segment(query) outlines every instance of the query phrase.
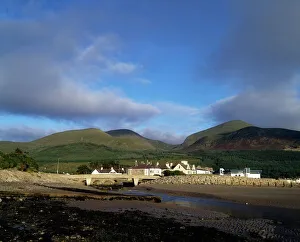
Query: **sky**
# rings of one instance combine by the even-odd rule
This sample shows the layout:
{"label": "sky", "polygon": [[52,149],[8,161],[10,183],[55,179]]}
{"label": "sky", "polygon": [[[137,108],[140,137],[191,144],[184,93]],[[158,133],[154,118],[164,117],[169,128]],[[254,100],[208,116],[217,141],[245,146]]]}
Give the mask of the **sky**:
{"label": "sky", "polygon": [[0,140],[30,141],[52,133],[71,129],[98,128],[104,131],[123,128],[134,130],[144,136],[178,145],[190,134],[230,120],[242,120],[257,126],[285,128],[300,130],[299,70],[300,64],[300,1],[263,0],[257,1],[217,0],[49,0],[2,0],[0,7]]}

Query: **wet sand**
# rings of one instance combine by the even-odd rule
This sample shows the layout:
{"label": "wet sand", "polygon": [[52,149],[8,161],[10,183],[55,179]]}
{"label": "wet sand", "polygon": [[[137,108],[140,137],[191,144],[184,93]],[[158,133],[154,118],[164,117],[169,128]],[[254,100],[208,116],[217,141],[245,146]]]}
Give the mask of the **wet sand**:
{"label": "wet sand", "polygon": [[233,186],[211,185],[190,185],[184,184],[180,185],[166,184],[142,184],[134,189],[141,190],[148,190],[170,194],[175,195],[189,196],[209,198],[214,198],[237,202],[239,203],[266,206],[282,207],[287,208],[300,209],[300,188],[269,187],[253,187]]}

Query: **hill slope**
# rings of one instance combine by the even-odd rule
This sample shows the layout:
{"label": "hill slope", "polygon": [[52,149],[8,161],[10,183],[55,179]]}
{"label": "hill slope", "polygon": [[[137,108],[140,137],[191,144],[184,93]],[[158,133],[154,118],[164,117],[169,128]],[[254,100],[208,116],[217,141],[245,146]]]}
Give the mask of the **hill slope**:
{"label": "hill slope", "polygon": [[18,147],[24,150],[37,152],[50,147],[67,145],[69,144],[84,143],[88,143],[98,145],[103,145],[107,147],[119,150],[149,150],[164,149],[168,149],[173,146],[158,141],[147,139],[136,133],[130,130],[114,130],[105,132],[98,129],[92,128],[90,129],[76,130],[72,130],[61,132],[55,133],[45,137],[29,142],[14,142],[4,141],[0,142],[0,149],[4,152],[10,152]]}
{"label": "hill slope", "polygon": [[280,150],[284,149],[288,147],[293,147],[295,148],[300,146],[300,132],[292,130],[275,128],[262,128],[251,126],[236,131],[220,134],[216,136],[206,136],[199,139],[193,144],[186,148],[187,151],[193,151],[202,149],[219,150],[266,150],[264,149],[273,150]]}
{"label": "hill slope", "polygon": [[157,149],[168,150],[169,150],[175,147],[175,145],[168,144],[164,142],[158,140],[154,140],[146,138],[135,132],[131,130],[125,129],[120,129],[116,130],[112,130],[105,132],[108,134],[114,137],[137,137],[144,140],[148,142],[154,147]]}
{"label": "hill slope", "polygon": [[187,148],[198,140],[207,136],[211,138],[209,139],[214,139],[214,137],[219,135],[222,134],[239,130],[240,129],[247,127],[252,126],[252,125],[240,120],[235,120],[227,122],[224,123],[208,129],[195,133],[187,137],[184,142],[180,147],[181,148]]}

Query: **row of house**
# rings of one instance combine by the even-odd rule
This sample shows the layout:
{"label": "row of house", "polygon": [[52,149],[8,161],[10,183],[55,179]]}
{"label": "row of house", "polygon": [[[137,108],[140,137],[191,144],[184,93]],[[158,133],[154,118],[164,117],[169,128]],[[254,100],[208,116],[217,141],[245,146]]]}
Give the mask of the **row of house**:
{"label": "row of house", "polygon": [[[155,176],[153,175],[161,176],[165,170],[174,171],[180,171],[187,175],[194,174],[213,174],[213,169],[209,167],[202,167],[188,164],[188,161],[182,161],[176,164],[171,163],[167,162],[167,163],[161,166],[158,161],[154,166],[151,162],[143,162],[139,164],[135,160],[135,165],[127,169],[127,173],[124,168],[115,169],[112,167],[109,169],[105,169],[102,167],[99,169],[95,169],[91,174],[122,174],[126,173],[129,175],[138,175]],[[232,176],[232,177],[236,176],[240,177],[257,178],[261,178],[262,170],[251,170],[250,168],[246,168],[241,170],[237,169],[234,169],[226,171],[222,167],[219,170],[219,175],[224,176]]]}
{"label": "row of house", "polygon": [[163,164],[165,165],[160,165],[157,161],[156,165],[152,165],[152,164],[148,162],[145,164],[138,164],[136,160],[135,165],[135,166],[128,168],[128,174],[131,175],[157,175],[161,176],[162,174],[165,170],[176,171],[180,171],[184,173],[185,174],[212,174],[213,170],[212,169],[207,167],[203,168],[199,166],[195,168],[195,165],[191,165],[186,161],[182,161],[177,164],[169,163]]}

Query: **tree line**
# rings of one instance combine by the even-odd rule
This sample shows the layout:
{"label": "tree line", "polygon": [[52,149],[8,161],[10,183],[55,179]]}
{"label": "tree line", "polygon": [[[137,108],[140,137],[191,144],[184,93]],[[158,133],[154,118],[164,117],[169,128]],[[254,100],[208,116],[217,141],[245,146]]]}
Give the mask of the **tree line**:
{"label": "tree line", "polygon": [[200,158],[197,165],[204,166],[209,166],[217,170],[221,167],[225,169],[242,169],[246,167],[249,167],[254,170],[262,170],[262,177],[266,177],[278,179],[279,178],[295,178],[300,177],[300,152],[292,151],[266,150],[256,151],[250,150],[252,151],[201,151],[193,154]]}
{"label": "tree line", "polygon": [[79,174],[90,174],[93,170],[98,169],[100,169],[102,167],[105,169],[111,169],[109,168],[119,166],[120,162],[118,161],[101,162],[97,161],[92,161],[91,163],[90,161],[88,165],[81,165],[77,167],[77,169],[76,173]]}
{"label": "tree line", "polygon": [[3,169],[16,168],[21,171],[38,171],[39,167],[37,163],[33,158],[29,156],[28,152],[24,152],[20,149],[18,147],[15,151],[8,153],[4,153],[0,151],[0,169]]}

